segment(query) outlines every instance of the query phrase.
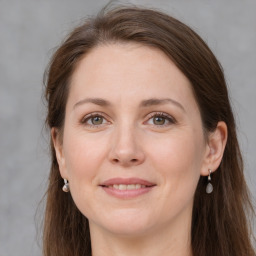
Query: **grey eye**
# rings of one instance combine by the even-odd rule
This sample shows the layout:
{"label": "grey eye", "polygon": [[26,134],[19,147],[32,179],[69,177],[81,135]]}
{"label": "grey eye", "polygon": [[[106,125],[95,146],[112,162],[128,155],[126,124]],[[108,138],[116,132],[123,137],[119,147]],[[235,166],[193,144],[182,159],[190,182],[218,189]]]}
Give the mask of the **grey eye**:
{"label": "grey eye", "polygon": [[91,118],[91,123],[94,125],[98,125],[103,124],[103,117],[97,116],[95,116]]}
{"label": "grey eye", "polygon": [[166,121],[166,118],[164,117],[157,116],[153,117],[153,123],[156,125],[164,125]]}

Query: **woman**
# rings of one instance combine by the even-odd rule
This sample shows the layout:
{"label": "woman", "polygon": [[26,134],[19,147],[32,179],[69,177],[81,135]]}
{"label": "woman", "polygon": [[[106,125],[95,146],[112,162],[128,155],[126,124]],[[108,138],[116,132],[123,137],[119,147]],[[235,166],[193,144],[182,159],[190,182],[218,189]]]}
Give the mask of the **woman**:
{"label": "woman", "polygon": [[228,256],[255,255],[250,240],[250,231],[247,219],[248,213],[253,213],[243,174],[243,165],[236,134],[234,118],[229,102],[224,76],[220,65],[203,40],[188,27],[175,19],[157,11],[132,7],[120,7],[109,10],[103,10],[97,17],[88,19],[84,24],[74,30],[54,54],[47,73],[46,96],[48,103],[47,123],[51,131],[52,164],[50,173],[44,229],[44,255],[102,255],[133,255]]}

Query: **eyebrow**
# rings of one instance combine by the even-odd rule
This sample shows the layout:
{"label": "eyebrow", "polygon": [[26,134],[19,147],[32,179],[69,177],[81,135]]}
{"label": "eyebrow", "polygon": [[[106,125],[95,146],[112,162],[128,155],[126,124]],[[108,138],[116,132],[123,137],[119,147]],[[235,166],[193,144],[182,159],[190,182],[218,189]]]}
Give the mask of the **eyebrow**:
{"label": "eyebrow", "polygon": [[183,105],[176,101],[170,98],[159,99],[157,98],[151,98],[153,99],[144,100],[140,103],[140,107],[145,107],[158,105],[162,105],[166,104],[171,103],[178,107],[184,111],[185,111],[185,107],[184,109]]}
{"label": "eyebrow", "polygon": [[110,102],[101,98],[86,98],[84,99],[79,101],[74,105],[73,109],[76,108],[76,107],[86,103],[92,103],[96,105],[103,106],[110,106],[111,104]]}
{"label": "eyebrow", "polygon": [[[184,111],[185,111],[184,107],[178,102],[170,98],[159,99],[157,98],[152,98],[150,99],[144,100],[140,103],[139,107],[146,107],[153,106],[162,105],[166,104],[171,103],[178,107]],[[111,106],[112,104],[108,101],[104,99],[100,98],[86,98],[84,99],[79,101],[74,105],[73,109],[81,105],[88,103],[93,103],[93,104],[105,107]]]}

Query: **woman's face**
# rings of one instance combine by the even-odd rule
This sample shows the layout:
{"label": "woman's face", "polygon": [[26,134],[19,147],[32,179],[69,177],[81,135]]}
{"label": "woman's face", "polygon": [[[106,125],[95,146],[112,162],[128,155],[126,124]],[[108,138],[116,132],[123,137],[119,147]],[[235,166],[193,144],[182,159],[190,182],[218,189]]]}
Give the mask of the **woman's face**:
{"label": "woman's face", "polygon": [[137,44],[114,44],[95,48],[81,60],[73,75],[67,105],[62,143],[57,143],[56,147],[59,164],[62,177],[69,180],[71,193],[75,203],[79,209],[89,220],[90,228],[121,234],[129,235],[140,234],[165,228],[189,224],[191,220],[192,207],[194,194],[200,175],[207,171],[206,161],[207,143],[205,142],[199,110],[192,92],[190,82],[164,53],[158,50]]}

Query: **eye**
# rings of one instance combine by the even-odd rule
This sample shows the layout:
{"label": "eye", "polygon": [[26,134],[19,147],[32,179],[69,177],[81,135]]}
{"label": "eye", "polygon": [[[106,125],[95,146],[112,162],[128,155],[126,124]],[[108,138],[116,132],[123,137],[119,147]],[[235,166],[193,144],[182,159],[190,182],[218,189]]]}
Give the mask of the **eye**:
{"label": "eye", "polygon": [[161,113],[154,113],[150,114],[150,117],[147,122],[151,125],[160,126],[167,126],[175,123],[175,122],[174,118],[169,115],[165,113],[159,112]]}
{"label": "eye", "polygon": [[92,123],[91,124],[95,125],[99,125],[103,123],[104,120],[103,117],[99,116],[95,116],[93,117],[92,117],[88,120]]}
{"label": "eye", "polygon": [[153,118],[153,123],[156,125],[164,125],[166,122],[167,121],[166,118],[160,116],[156,116],[154,117]]}
{"label": "eye", "polygon": [[93,113],[91,114],[90,114],[84,117],[81,122],[84,125],[86,125],[90,127],[95,127],[103,125],[108,123],[108,121],[103,117],[104,116],[98,113]]}

